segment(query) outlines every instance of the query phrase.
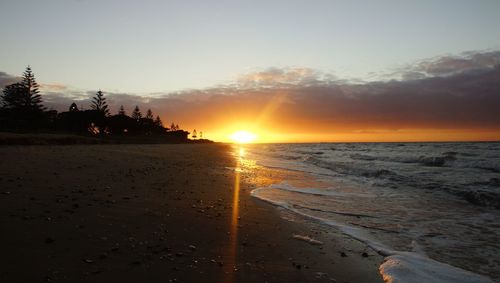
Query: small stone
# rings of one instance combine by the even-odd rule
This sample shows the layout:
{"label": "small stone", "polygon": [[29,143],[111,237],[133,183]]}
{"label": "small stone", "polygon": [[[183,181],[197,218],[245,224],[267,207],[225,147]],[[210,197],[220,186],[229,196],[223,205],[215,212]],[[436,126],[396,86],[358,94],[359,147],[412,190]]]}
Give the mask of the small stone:
{"label": "small stone", "polygon": [[328,278],[328,274],[323,272],[316,272],[316,278]]}
{"label": "small stone", "polygon": [[347,257],[347,254],[345,252],[341,252],[341,257]]}
{"label": "small stone", "polygon": [[363,252],[362,255],[364,257],[368,257],[368,254],[365,252]]}

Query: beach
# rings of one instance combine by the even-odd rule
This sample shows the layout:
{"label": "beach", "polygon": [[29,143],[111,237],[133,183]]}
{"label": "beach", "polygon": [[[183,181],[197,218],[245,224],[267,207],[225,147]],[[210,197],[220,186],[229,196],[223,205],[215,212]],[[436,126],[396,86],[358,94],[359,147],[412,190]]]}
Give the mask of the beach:
{"label": "beach", "polygon": [[0,146],[0,212],[2,250],[0,282],[292,282],[383,282],[378,269],[384,258],[365,245],[340,232],[313,222],[287,221],[287,213],[251,195],[251,191],[259,187],[281,182],[281,171],[250,164],[238,164],[238,148],[222,144],[136,145],[78,145]]}

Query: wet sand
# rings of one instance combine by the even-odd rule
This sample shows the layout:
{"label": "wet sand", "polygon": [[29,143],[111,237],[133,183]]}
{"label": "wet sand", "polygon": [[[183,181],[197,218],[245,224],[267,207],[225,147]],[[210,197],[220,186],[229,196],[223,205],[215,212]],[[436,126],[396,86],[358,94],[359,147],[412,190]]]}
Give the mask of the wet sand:
{"label": "wet sand", "polygon": [[[377,270],[383,258],[355,240],[316,223],[303,223],[284,220],[285,212],[250,196],[250,191],[257,186],[271,183],[280,179],[280,171],[255,167],[251,170],[234,170],[238,165],[231,146],[216,144],[202,145],[82,145],[60,146],[0,146],[0,221],[2,228],[0,239],[3,252],[0,261],[0,282],[282,282],[383,282]],[[309,236],[322,244],[304,241],[293,235]]]}

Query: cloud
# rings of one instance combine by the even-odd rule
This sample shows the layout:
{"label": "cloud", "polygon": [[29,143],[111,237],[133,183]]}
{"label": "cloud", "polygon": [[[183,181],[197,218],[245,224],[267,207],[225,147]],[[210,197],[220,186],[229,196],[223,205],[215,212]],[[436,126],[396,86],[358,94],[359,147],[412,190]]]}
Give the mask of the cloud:
{"label": "cloud", "polygon": [[262,71],[249,72],[238,77],[237,82],[238,86],[242,88],[271,87],[302,86],[314,85],[333,80],[333,76],[308,68],[277,68],[273,67]]}
{"label": "cloud", "polygon": [[[173,93],[146,95],[104,92],[112,112],[116,112],[120,105],[124,105],[129,114],[137,104],[144,113],[149,107],[169,125],[172,120],[189,130],[193,128],[214,131],[230,123],[242,122],[253,123],[279,131],[293,133],[332,133],[340,131],[350,131],[354,133],[374,133],[397,132],[401,129],[494,129],[500,132],[500,113],[497,108],[500,103],[500,52],[471,52],[458,56],[448,56],[421,61],[408,67],[399,80],[380,81],[361,83],[345,81],[321,72],[305,68],[272,68],[243,74],[233,83],[205,89],[186,90]],[[56,87],[50,92],[43,93],[45,104],[61,111],[66,110],[73,101],[88,109],[95,91],[85,92]]]}
{"label": "cloud", "polygon": [[[485,53],[468,53],[460,57],[437,58],[420,63],[409,69],[406,79],[360,83],[354,83],[326,77],[323,73],[308,69],[280,69],[274,68],[243,75],[234,86],[182,92],[175,95],[158,98],[154,103],[161,109],[167,109],[172,116],[179,117],[191,124],[209,124],[208,119],[221,124],[225,121],[241,119],[258,120],[264,109],[279,98],[281,104],[275,107],[272,119],[274,124],[288,131],[314,130],[321,131],[334,131],[340,129],[375,129],[392,130],[413,128],[458,129],[481,128],[500,129],[500,112],[496,109],[500,102],[500,66],[498,62],[500,52],[489,52]],[[203,97],[203,99],[192,99],[196,97]]]}
{"label": "cloud", "polygon": [[[263,88],[216,88],[203,90],[203,95],[196,91],[189,91],[172,96],[159,97],[150,100],[165,117],[174,117],[190,125],[207,125],[214,124],[223,125],[229,121],[245,120],[258,122],[268,106],[279,100],[279,105],[273,107],[271,123],[276,127],[288,132],[309,131],[332,132],[338,130],[382,129],[391,130],[414,128],[458,129],[479,128],[493,128],[500,129],[500,114],[497,109],[500,104],[500,67],[476,73],[467,73],[447,76],[405,81],[376,82],[364,84],[339,84],[320,82],[316,84],[302,84]],[[192,99],[199,95],[204,96],[203,100]]]}
{"label": "cloud", "polygon": [[459,55],[450,55],[433,58],[420,61],[405,67],[399,71],[402,79],[405,80],[420,79],[428,77],[447,76],[468,72],[474,72],[487,70],[491,70],[500,65],[500,51],[488,51],[486,52],[466,52]]}
{"label": "cloud", "polygon": [[41,83],[42,84],[39,84],[42,91],[49,92],[56,91],[54,92],[59,92],[67,90],[68,88],[66,85],[58,83]]}
{"label": "cloud", "polygon": [[0,88],[6,87],[5,86],[19,81],[20,79],[19,77],[13,76],[9,74],[5,73],[7,72],[1,72],[0,70]]}

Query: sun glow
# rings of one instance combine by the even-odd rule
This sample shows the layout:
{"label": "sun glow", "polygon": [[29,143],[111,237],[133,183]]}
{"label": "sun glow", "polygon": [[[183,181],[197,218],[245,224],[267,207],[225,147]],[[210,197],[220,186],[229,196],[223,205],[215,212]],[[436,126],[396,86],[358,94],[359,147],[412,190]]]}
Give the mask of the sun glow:
{"label": "sun glow", "polygon": [[254,134],[248,131],[244,130],[239,130],[241,131],[234,132],[230,137],[231,140],[237,143],[250,143],[256,140],[257,136]]}

